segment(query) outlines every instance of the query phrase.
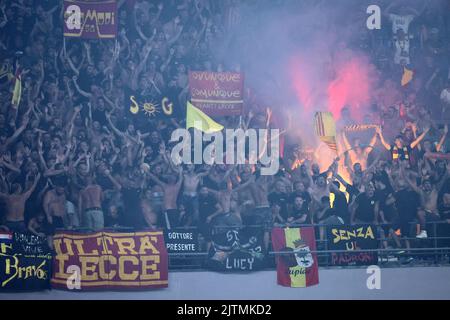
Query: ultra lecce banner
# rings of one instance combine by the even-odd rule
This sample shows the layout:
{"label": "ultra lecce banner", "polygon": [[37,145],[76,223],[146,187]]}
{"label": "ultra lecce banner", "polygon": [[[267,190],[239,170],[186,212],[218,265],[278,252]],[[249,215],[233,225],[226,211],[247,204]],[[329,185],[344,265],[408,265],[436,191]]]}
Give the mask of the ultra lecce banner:
{"label": "ultra lecce banner", "polygon": [[100,1],[64,0],[64,37],[76,37],[90,39],[102,39],[115,38],[117,34],[117,25],[118,21],[117,12],[117,4],[115,0],[110,1],[108,0]]}
{"label": "ultra lecce banner", "polygon": [[36,236],[30,233],[0,233],[0,291],[18,291],[20,290],[33,291],[49,289],[50,285],[51,267],[52,256],[45,237]]}
{"label": "ultra lecce banner", "polygon": [[306,227],[304,228],[274,228],[272,231],[272,242],[274,251],[281,253],[276,255],[277,273],[277,281],[279,285],[291,287],[308,287],[319,283],[317,254],[311,252],[316,250],[314,227]]}
{"label": "ultra lecce banner", "polygon": [[53,288],[86,290],[103,289],[134,289],[163,288],[168,286],[168,259],[162,231],[145,231],[130,233],[102,232],[86,234],[65,232],[54,235],[54,246],[56,253],[54,260],[53,276],[51,282]]}
{"label": "ultra lecce banner", "polygon": [[244,78],[242,73],[229,72],[190,71],[189,74],[189,85],[192,104],[207,114],[212,116],[239,115],[242,113],[243,101],[243,84]]}

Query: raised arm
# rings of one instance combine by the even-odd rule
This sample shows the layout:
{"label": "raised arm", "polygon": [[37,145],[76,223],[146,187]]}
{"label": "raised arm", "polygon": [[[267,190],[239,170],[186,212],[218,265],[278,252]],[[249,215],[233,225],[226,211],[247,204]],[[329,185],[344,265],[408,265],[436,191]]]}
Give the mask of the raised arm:
{"label": "raised arm", "polygon": [[250,179],[234,188],[233,191],[237,191],[236,192],[241,190],[247,187],[252,183],[255,182],[255,177],[253,174]]}
{"label": "raised arm", "polygon": [[183,169],[181,165],[179,165],[178,170],[178,179],[176,185],[178,191],[181,187],[183,180]]}
{"label": "raised arm", "polygon": [[21,170],[17,167],[13,165],[13,164],[6,160],[2,157],[1,159],[0,157],[0,166],[5,166],[6,168],[19,174],[21,173]]}
{"label": "raised arm", "polygon": [[421,192],[420,188],[418,188],[416,183],[415,183],[410,179],[408,175],[404,170],[404,168],[402,164],[400,164],[400,172],[402,176],[410,187],[416,192],[420,194],[421,194]]}
{"label": "raised arm", "polygon": [[79,74],[79,69],[78,67],[77,69],[73,63],[72,59],[70,58],[70,54],[66,54],[66,56],[65,57],[69,65],[69,66],[74,73],[78,76]]}
{"label": "raised arm", "polygon": [[376,133],[379,135],[380,139],[380,140],[382,144],[385,148],[387,150],[391,150],[391,148],[390,144],[388,144],[385,140],[381,130],[381,127],[378,126],[376,129]]}
{"label": "raised arm", "polygon": [[77,82],[77,76],[74,76],[72,77],[73,81],[75,87],[78,92],[79,93],[84,96],[84,97],[89,98],[93,95],[92,94],[85,91],[80,88]]}
{"label": "raised arm", "polygon": [[50,213],[49,207],[50,199],[49,192],[47,192],[44,197],[42,207],[43,205],[44,212],[47,218],[48,223],[52,224],[53,222],[52,217]]}
{"label": "raised arm", "polygon": [[117,179],[116,179],[112,176],[110,171],[108,170],[106,170],[105,173],[106,176],[111,182],[114,186],[115,189],[119,191],[121,190],[122,186]]}
{"label": "raised arm", "polygon": [[106,118],[108,122],[108,123],[115,134],[122,138],[126,138],[125,134],[115,127],[111,120],[110,113],[106,113]]}
{"label": "raised arm", "polygon": [[161,181],[158,177],[151,172],[149,172],[151,171],[147,172],[147,174],[150,178],[152,180],[160,186],[164,188],[165,188],[166,184]]}
{"label": "raised arm", "polygon": [[377,133],[376,131],[369,143],[369,146],[365,148],[365,151],[367,154],[371,152],[373,149],[376,143],[377,139]]}
{"label": "raised arm", "polygon": [[423,139],[428,132],[429,132],[430,128],[429,126],[428,128],[426,128],[422,134],[413,141],[410,145],[411,149],[415,148]]}
{"label": "raised arm", "polygon": [[347,151],[351,149],[351,146],[348,140],[345,130],[342,131],[342,136],[345,150]]}
{"label": "raised arm", "polygon": [[40,180],[41,175],[39,172],[38,174],[33,182],[32,186],[22,195],[25,199],[28,199],[34,191],[36,187],[39,180]]}
{"label": "raised arm", "polygon": [[445,141],[448,131],[448,125],[446,124],[444,128],[444,132],[439,142],[436,146],[436,151],[439,152],[440,152],[443,145]]}
{"label": "raised arm", "polygon": [[29,112],[31,111],[31,107],[24,115],[22,121],[21,126],[16,130],[12,136],[8,138],[2,147],[2,148],[6,149],[8,146],[16,141],[26,128],[28,124],[29,120]]}
{"label": "raised arm", "polygon": [[139,74],[143,71],[150,53],[152,50],[152,46],[148,44],[145,44],[143,51],[144,49],[143,57],[141,57],[141,61],[134,71],[131,78],[131,86],[133,90],[136,90],[138,86],[138,82]]}

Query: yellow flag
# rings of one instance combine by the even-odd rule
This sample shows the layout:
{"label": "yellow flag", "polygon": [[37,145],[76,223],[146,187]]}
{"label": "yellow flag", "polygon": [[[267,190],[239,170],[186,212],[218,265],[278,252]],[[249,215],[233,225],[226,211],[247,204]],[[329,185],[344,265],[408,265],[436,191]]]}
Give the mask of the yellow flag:
{"label": "yellow flag", "polygon": [[22,88],[21,78],[20,74],[15,77],[15,82],[12,99],[11,103],[12,103],[13,108],[17,109],[19,106],[21,98]]}
{"label": "yellow flag", "polygon": [[188,101],[187,104],[186,127],[186,129],[195,128],[206,133],[210,133],[220,131],[225,127],[218,123],[213,120],[207,115]]}
{"label": "yellow flag", "polygon": [[404,72],[402,76],[401,83],[402,86],[404,86],[410,82],[413,78],[414,73],[413,71],[408,69],[405,66],[404,68]]}
{"label": "yellow flag", "polygon": [[316,112],[314,122],[315,129],[316,133],[320,140],[327,144],[331,149],[337,151],[336,140],[336,129],[334,120],[331,112]]}

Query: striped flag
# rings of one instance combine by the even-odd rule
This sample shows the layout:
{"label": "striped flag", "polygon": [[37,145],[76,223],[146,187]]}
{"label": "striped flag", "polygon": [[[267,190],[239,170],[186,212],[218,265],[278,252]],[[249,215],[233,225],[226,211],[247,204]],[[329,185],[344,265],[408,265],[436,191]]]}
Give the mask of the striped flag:
{"label": "striped flag", "polygon": [[5,232],[7,233],[0,233],[0,240],[6,241],[8,240],[12,241],[13,234],[9,232]]}
{"label": "striped flag", "polygon": [[353,125],[348,125],[343,128],[346,131],[362,131],[377,127],[377,125],[373,124],[357,124]]}
{"label": "striped flag", "polygon": [[325,143],[333,150],[337,152],[336,139],[336,128],[333,116],[330,112],[316,112],[314,122],[315,131],[320,140]]}
{"label": "striped flag", "polygon": [[274,252],[289,252],[282,254],[277,254],[276,260],[277,266],[277,283],[282,286],[293,287],[306,287],[318,284],[319,282],[317,257],[316,253],[310,253],[316,251],[314,227],[306,227],[304,228],[276,228],[272,229],[272,241]]}

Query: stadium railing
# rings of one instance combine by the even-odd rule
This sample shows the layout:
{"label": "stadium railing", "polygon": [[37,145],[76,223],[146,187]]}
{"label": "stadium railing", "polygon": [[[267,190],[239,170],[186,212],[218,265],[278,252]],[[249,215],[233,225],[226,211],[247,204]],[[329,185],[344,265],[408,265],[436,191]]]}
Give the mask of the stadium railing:
{"label": "stadium railing", "polygon": [[[395,247],[382,248],[381,243],[384,241],[394,241],[388,237],[378,237],[378,231],[376,240],[379,242],[379,247],[375,249],[348,250],[330,250],[328,246],[329,240],[326,232],[323,239],[316,238],[316,246],[317,250],[310,252],[317,254],[320,267],[333,267],[331,263],[331,254],[342,253],[376,252],[378,255],[378,265],[385,267],[396,267],[400,265],[416,266],[421,265],[438,265],[449,264],[450,250],[450,224],[446,221],[434,221],[432,222],[427,222],[428,237],[424,239],[420,239],[415,237],[402,237],[398,239],[410,241],[410,248],[393,248]],[[169,269],[174,270],[201,270],[205,269],[205,263],[210,253],[204,249],[207,241],[202,236],[198,236],[203,243],[198,246],[203,249],[197,252],[185,253],[169,253]],[[275,265],[275,256],[282,255],[292,254],[292,251],[273,251],[270,246],[265,255],[268,257],[267,269],[272,269]],[[258,229],[262,232],[266,227],[259,225],[237,225],[233,226],[214,226],[210,229],[219,230],[234,230],[247,228]],[[330,227],[330,225],[322,224],[295,224],[286,225],[278,224],[277,227],[288,227],[293,228],[300,227],[314,227],[318,236],[320,227]],[[127,232],[132,232],[146,230],[150,229],[139,229],[127,227],[115,227],[113,228],[106,228],[100,231],[114,232],[116,231]],[[171,229],[178,231],[196,231],[202,234],[198,227],[192,226],[190,227],[182,227]],[[57,229],[57,231],[63,231],[90,232],[94,231],[86,228],[74,228],[72,229]],[[445,236],[438,236],[439,226],[448,226]],[[392,224],[380,224],[375,225],[378,227],[387,226],[392,226]],[[412,227],[416,225],[416,222],[410,222]],[[360,223],[357,225],[374,225],[368,224]]]}

